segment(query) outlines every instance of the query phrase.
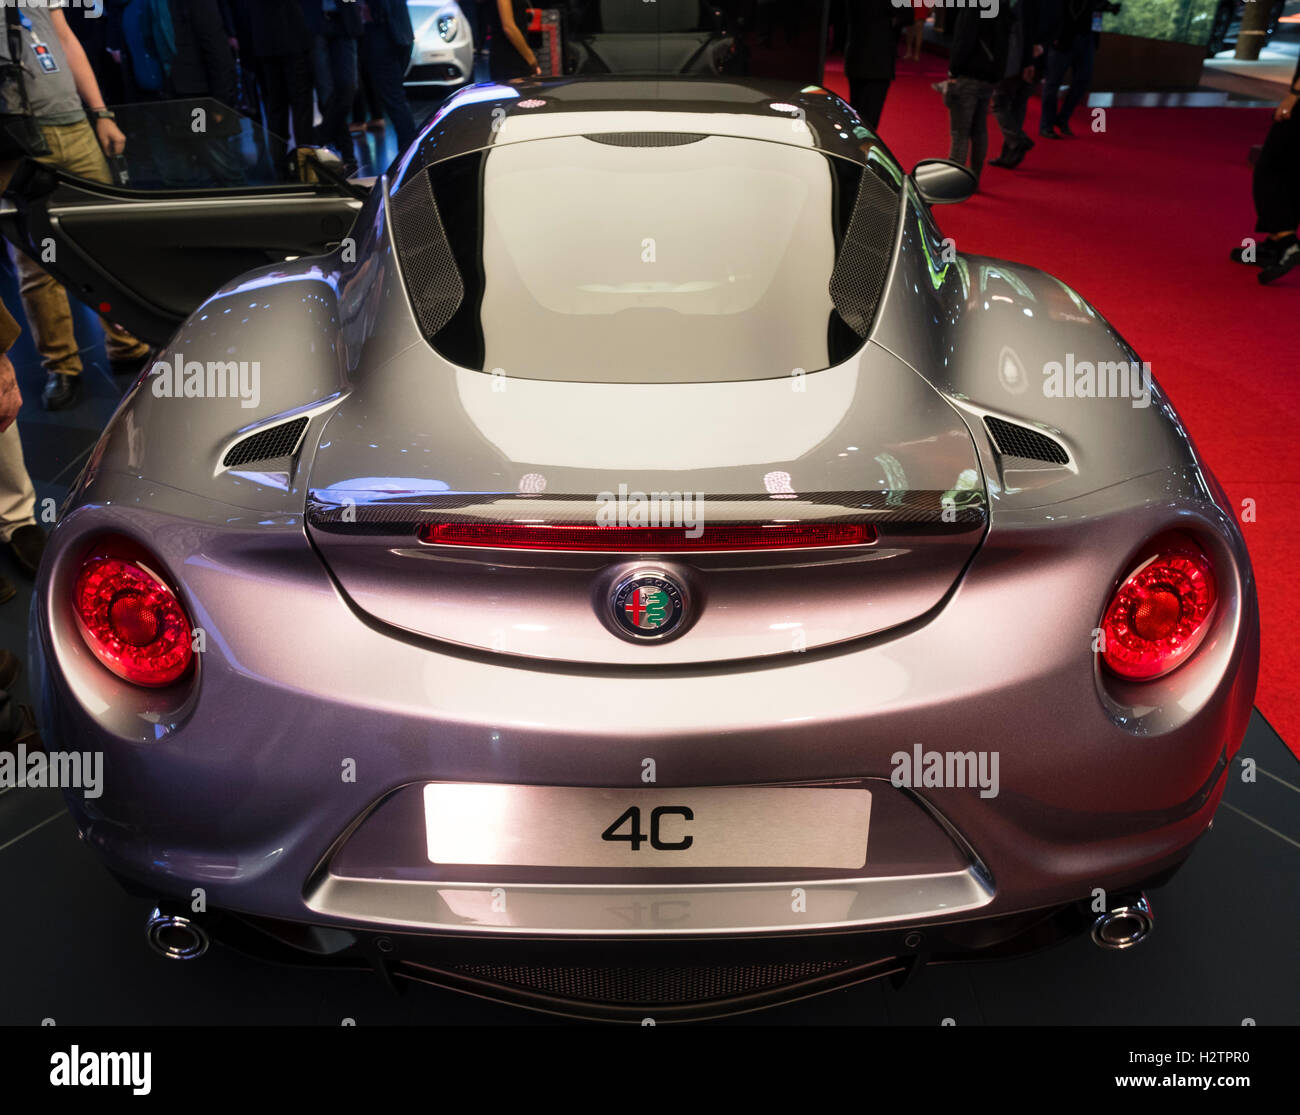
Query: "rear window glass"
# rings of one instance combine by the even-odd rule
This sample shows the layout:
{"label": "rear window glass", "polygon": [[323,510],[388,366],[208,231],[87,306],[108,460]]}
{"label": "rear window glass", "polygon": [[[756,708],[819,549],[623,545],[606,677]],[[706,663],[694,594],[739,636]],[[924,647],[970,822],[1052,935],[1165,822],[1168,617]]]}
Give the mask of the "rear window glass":
{"label": "rear window glass", "polygon": [[431,342],[458,364],[512,377],[597,382],[684,382],[771,378],[824,368],[847,358],[861,343],[834,311],[828,284],[863,172],[861,165],[790,145],[723,136],[622,135],[562,137],[503,145],[434,165],[429,172],[442,221],[467,293],[459,313]]}

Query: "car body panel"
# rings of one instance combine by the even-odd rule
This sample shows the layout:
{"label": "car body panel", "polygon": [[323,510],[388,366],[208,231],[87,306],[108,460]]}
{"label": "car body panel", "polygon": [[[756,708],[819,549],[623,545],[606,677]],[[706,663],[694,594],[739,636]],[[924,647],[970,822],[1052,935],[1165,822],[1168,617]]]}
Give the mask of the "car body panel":
{"label": "car body panel", "polygon": [[[642,386],[519,379],[493,399],[491,372],[452,366],[422,334],[404,282],[383,181],[358,217],[350,250],[260,269],[227,284],[194,312],[167,350],[183,361],[263,362],[259,398],[170,398],[147,373],[124,400],[75,487],[40,570],[32,619],[32,662],[43,730],[54,747],[94,744],[111,774],[101,799],[67,798],[84,837],[120,876],[172,898],[203,886],[211,907],[249,918],[329,928],[358,943],[380,933],[449,938],[754,938],[869,933],[897,958],[904,929],[933,926],[974,948],[1079,903],[1095,891],[1138,887],[1178,866],[1211,821],[1250,714],[1258,666],[1258,607],[1249,557],[1231,511],[1157,382],[1139,375],[1139,396],[1058,398],[1044,385],[1053,360],[1133,364],[1134,353],[1094,309],[1057,280],[1029,267],[949,252],[913,186],[898,178],[895,249],[869,337],[848,363],[810,374],[804,401],[781,379],[651,385],[700,415],[657,443],[600,429],[609,411],[633,405]],[[539,786],[663,792],[704,788],[861,787],[872,793],[867,862],[862,868],[682,868],[658,848],[635,870],[432,863],[418,803],[426,784],[492,784],[522,802]],[[726,493],[720,514],[825,517],[833,507],[876,516],[882,559],[840,554],[437,554],[371,514],[457,511],[493,522],[622,484]],[[887,174],[892,161],[864,128],[847,147],[833,131],[848,110],[833,98],[796,90],[614,82],[536,86],[541,114],[520,129],[490,122],[526,112],[502,89],[474,90],[432,123],[394,179],[411,181],[424,162],[571,129],[702,128],[825,150]],[[105,533],[125,535],[154,553],[206,643],[193,674],[166,690],[139,690],[108,675],[83,644],[72,616],[71,585],[86,547]],[[1095,638],[1103,608],[1153,538],[1192,539],[1213,563],[1220,595],[1207,637],[1190,661],[1153,683],[1125,682],[1099,665]],[[618,639],[599,621],[612,571],[667,567],[693,588],[693,621],[674,642],[645,646]],[[899,781],[900,764],[917,749],[995,762],[996,786]],[[308,419],[291,457],[237,469],[221,463],[234,440],[297,417]],[[986,418],[1015,422],[1061,448],[1065,462],[1023,460],[1000,453]],[[877,486],[901,496],[901,528],[867,498]],[[763,483],[776,470],[800,479],[792,502]],[[968,471],[971,505],[957,505],[955,477]],[[609,911],[629,905],[652,912],[629,923]]]}

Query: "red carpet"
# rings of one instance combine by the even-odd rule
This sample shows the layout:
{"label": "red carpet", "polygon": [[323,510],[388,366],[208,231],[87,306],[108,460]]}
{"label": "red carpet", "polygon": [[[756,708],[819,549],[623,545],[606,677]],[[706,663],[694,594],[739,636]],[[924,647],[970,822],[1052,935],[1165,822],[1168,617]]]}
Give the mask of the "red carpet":
{"label": "red carpet", "polygon": [[[1300,580],[1290,561],[1296,510],[1290,503],[1300,476],[1300,345],[1300,268],[1269,288],[1258,286],[1255,269],[1231,263],[1227,251],[1253,232],[1248,148],[1264,139],[1271,110],[1226,108],[1107,108],[1104,133],[1091,132],[1091,110],[1080,110],[1072,123],[1078,139],[1037,140],[1039,101],[1032,101],[1026,128],[1038,143],[1017,171],[985,168],[980,194],[966,203],[936,210],[941,225],[960,250],[1025,262],[1055,273],[1093,303],[1137,349],[1181,413],[1199,448],[1240,510],[1244,499],[1254,500],[1257,521],[1242,523],[1259,584],[1263,648],[1258,708],[1300,756],[1300,704],[1294,679],[1300,671]],[[881,135],[907,168],[922,157],[948,154],[947,114],[931,83],[943,77],[943,61],[927,55],[920,64],[901,62],[881,120]],[[828,67],[827,85],[842,96],[848,93],[841,71]],[[990,117],[990,158],[1000,151],[1000,137]]]}

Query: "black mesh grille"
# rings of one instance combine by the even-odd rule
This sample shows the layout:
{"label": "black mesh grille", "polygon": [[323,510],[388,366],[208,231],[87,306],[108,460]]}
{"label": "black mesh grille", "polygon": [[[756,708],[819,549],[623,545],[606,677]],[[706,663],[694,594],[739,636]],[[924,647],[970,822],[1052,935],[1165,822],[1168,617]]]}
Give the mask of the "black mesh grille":
{"label": "black mesh grille", "polygon": [[619,132],[609,133],[589,134],[584,138],[607,145],[625,147],[665,147],[685,145],[700,141],[707,137],[701,134],[661,132]]}
{"label": "black mesh grille", "polygon": [[394,236],[409,296],[422,332],[428,338],[432,338],[452,319],[464,296],[464,287],[443,227],[428,173],[423,171],[414,177],[393,196],[391,206]]}
{"label": "black mesh grille", "polygon": [[1000,454],[1062,465],[1068,464],[1069,458],[1063,447],[1053,439],[1035,430],[991,416],[985,416],[984,422]]}
{"label": "black mesh grille", "polygon": [[479,964],[454,965],[446,969],[453,973],[497,984],[502,984],[572,1001],[632,1005],[701,1003],[773,989],[807,980],[853,966],[853,962],[841,960],[722,966],[612,967]]}
{"label": "black mesh grille", "polygon": [[267,461],[292,456],[308,423],[308,418],[300,417],[254,433],[231,446],[222,462],[224,467],[233,468],[256,462]]}
{"label": "black mesh grille", "polygon": [[849,226],[830,280],[830,292],[833,303],[840,316],[859,337],[868,337],[883,290],[894,246],[899,198],[890,187],[872,173],[864,173]]}

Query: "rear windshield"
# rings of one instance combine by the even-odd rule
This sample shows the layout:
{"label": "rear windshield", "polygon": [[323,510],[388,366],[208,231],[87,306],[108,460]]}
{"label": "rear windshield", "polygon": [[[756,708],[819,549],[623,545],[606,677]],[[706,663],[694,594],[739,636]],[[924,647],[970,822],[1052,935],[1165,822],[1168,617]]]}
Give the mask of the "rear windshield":
{"label": "rear windshield", "polygon": [[835,314],[828,285],[862,172],[861,165],[786,144],[720,136],[622,135],[559,137],[502,145],[435,165],[429,171],[442,222],[466,290],[461,310],[431,342],[458,364],[512,377],[614,383],[712,381],[779,377],[823,368],[846,359],[862,342]]}

